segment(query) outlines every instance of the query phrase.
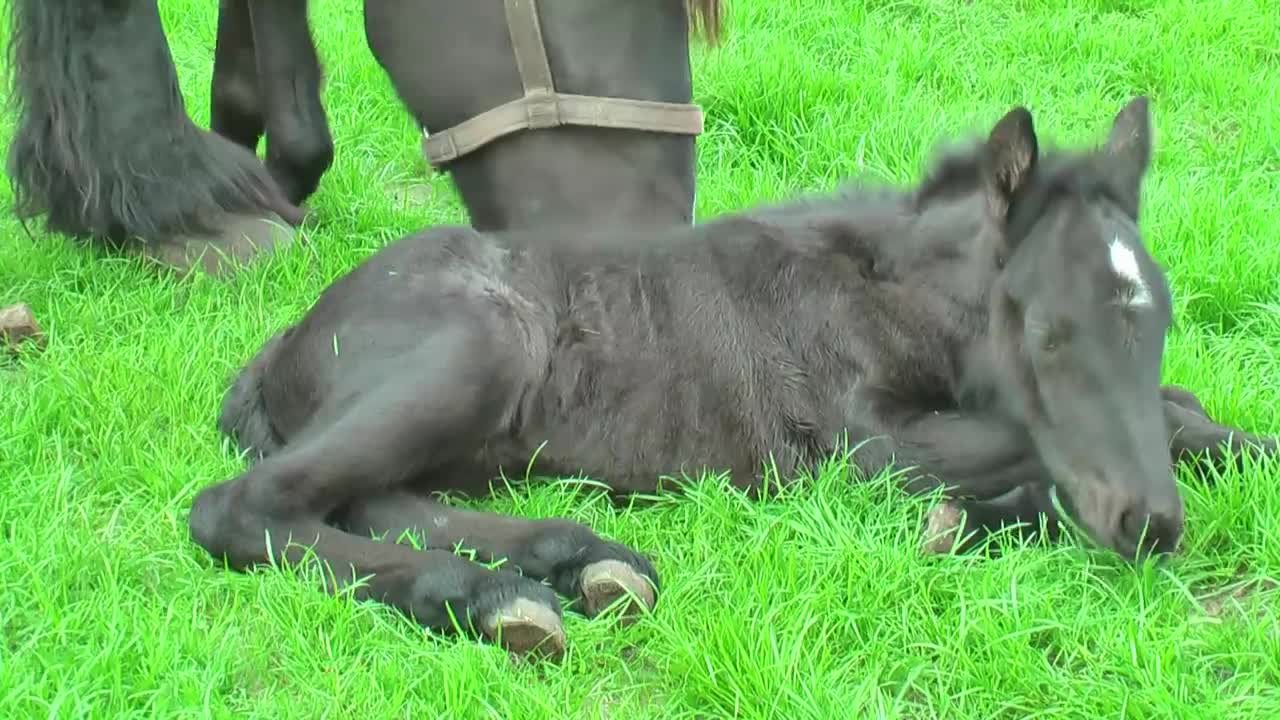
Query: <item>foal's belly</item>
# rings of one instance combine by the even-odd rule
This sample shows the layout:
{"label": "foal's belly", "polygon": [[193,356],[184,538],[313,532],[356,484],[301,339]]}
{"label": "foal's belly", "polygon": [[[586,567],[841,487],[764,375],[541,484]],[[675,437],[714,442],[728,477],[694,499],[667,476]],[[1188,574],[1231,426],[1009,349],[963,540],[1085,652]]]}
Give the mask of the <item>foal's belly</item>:
{"label": "foal's belly", "polygon": [[[565,361],[553,367],[541,394],[532,404],[534,409],[512,439],[491,443],[489,462],[502,466],[509,477],[513,470],[523,476],[531,461],[534,473],[552,477],[583,476],[604,483],[618,492],[653,492],[666,482],[662,478],[697,479],[705,473],[730,472],[730,482],[740,487],[756,486],[768,443],[761,429],[729,397],[736,389],[720,387],[711,373],[661,352],[650,354],[640,351],[627,357],[613,357],[604,362],[574,363]],[[675,377],[667,369],[677,365],[685,369]],[[775,444],[776,449],[786,455],[786,449]]]}
{"label": "foal's belly", "polygon": [[709,452],[718,442],[687,443],[685,447],[668,447],[649,436],[615,434],[604,428],[575,434],[572,428],[565,426],[540,435],[528,434],[529,442],[541,438],[542,443],[524,442],[501,448],[490,447],[480,453],[472,475],[503,476],[513,480],[544,478],[582,478],[603,484],[616,493],[653,493],[670,486],[671,481],[697,480],[705,474],[728,473],[728,479],[735,486],[747,488],[759,485],[759,464],[742,453]]}

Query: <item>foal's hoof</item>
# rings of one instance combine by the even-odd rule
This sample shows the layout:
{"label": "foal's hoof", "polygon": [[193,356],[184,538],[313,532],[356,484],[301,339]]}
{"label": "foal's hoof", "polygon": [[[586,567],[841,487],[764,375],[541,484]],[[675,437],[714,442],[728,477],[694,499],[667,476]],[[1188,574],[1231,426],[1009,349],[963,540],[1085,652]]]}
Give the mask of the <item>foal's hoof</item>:
{"label": "foal's hoof", "polygon": [[148,242],[139,246],[138,252],[184,275],[197,268],[213,276],[227,275],[247,265],[254,259],[290,245],[295,235],[293,228],[277,215],[265,216],[237,215],[231,217],[221,232],[214,236],[181,236]]}
{"label": "foal's hoof", "polygon": [[948,502],[944,502],[931,508],[927,514],[923,540],[922,551],[926,554],[950,554],[955,547],[964,528],[964,520],[962,510],[958,505]]}
{"label": "foal's hoof", "polygon": [[557,659],[563,655],[566,645],[566,637],[561,620],[553,610],[533,600],[519,597],[485,618],[481,626],[486,636],[497,641],[508,651],[522,655],[530,653],[552,659]]}
{"label": "foal's hoof", "polygon": [[594,617],[613,606],[622,598],[626,600],[619,605],[620,618],[624,623],[634,621],[641,613],[651,610],[656,602],[656,596],[649,580],[626,563],[619,560],[608,559],[592,563],[583,568],[580,576],[584,609],[587,617]]}

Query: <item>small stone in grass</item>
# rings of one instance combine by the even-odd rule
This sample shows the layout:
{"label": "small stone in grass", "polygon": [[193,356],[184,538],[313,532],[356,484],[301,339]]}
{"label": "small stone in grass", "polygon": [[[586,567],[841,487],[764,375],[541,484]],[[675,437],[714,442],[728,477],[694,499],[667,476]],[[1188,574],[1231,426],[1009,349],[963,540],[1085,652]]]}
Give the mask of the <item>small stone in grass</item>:
{"label": "small stone in grass", "polygon": [[19,303],[0,308],[0,343],[10,350],[16,350],[19,344],[25,341],[33,341],[37,347],[44,347],[45,337],[29,306],[24,303]]}

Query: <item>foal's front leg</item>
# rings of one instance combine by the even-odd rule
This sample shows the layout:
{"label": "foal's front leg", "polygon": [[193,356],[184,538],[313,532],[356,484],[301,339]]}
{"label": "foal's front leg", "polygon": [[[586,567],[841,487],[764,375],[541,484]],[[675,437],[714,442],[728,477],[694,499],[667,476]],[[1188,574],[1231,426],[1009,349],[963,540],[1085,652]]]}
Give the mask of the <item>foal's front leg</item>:
{"label": "foal's front leg", "polygon": [[[1023,540],[1034,541],[1043,535],[1051,542],[1057,542],[1061,536],[1061,517],[1051,499],[1051,486],[1046,482],[1033,482],[1015,488],[1001,497],[989,500],[951,499],[931,508],[927,516],[923,550],[928,553],[964,553],[976,548],[993,533],[1003,530],[1010,530]],[[992,548],[993,555],[999,552]]]}
{"label": "foal's front leg", "polygon": [[518,388],[518,365],[478,334],[440,332],[382,384],[357,397],[333,422],[315,429],[231,480],[204,489],[195,499],[188,519],[194,540],[238,570],[282,559],[292,563],[316,560],[333,575],[326,585],[330,593],[347,588],[367,576],[367,585],[355,588],[356,597],[380,600],[413,616],[418,622],[437,630],[451,630],[455,616],[463,629],[500,637],[503,644],[516,651],[542,650],[558,655],[565,643],[559,604],[551,588],[507,570],[492,571],[445,550],[420,550],[352,535],[327,525],[324,520],[342,505],[364,495],[380,493],[476,447],[477,443],[499,430]]}
{"label": "foal's front leg", "polygon": [[994,415],[958,412],[924,412],[892,432],[894,463],[901,466],[916,467],[906,475],[905,488],[909,493],[926,493],[943,486],[949,499],[931,509],[926,520],[925,545],[926,552],[966,551],[974,548],[991,533],[1010,527],[1024,539],[1036,539],[1041,533],[1041,520],[1050,542],[1060,538],[1060,518],[1049,497],[1050,480],[1028,436],[1019,426]]}
{"label": "foal's front leg", "polygon": [[[933,413],[904,428],[895,439],[901,456],[918,464],[925,475],[912,479],[908,489],[928,491],[942,483],[953,497],[930,511],[926,532],[926,551],[970,550],[991,532],[1011,526],[1024,538],[1032,539],[1041,535],[1041,518],[1045,520],[1045,531],[1052,542],[1061,535],[1061,518],[1050,498],[1052,484],[1025,436],[1011,425],[977,415]],[[1253,434],[1214,422],[1195,395],[1181,387],[1162,387],[1172,463],[1193,462],[1203,471],[1203,460],[1219,468],[1238,460],[1246,448],[1269,455],[1278,452],[1276,438]],[[1005,493],[993,498],[993,490]]]}
{"label": "foal's front leg", "polygon": [[475,552],[483,562],[506,561],[527,576],[546,581],[562,595],[572,600],[589,617],[594,617],[624,597],[630,600],[621,606],[622,617],[630,621],[638,612],[653,609],[659,588],[657,571],[646,557],[624,545],[602,539],[587,526],[565,519],[527,519],[452,507],[407,491],[398,490],[362,497],[350,502],[336,519],[342,528],[359,535],[382,534],[392,543],[407,534],[425,548],[447,550],[460,545]]}
{"label": "foal's front leg", "polygon": [[954,411],[925,411],[902,423],[889,433],[890,441],[885,458],[898,467],[915,467],[906,476],[904,488],[910,494],[930,492],[941,486],[952,496],[985,499],[1000,497],[1027,483],[1048,479],[1026,432],[1017,425],[995,415]]}

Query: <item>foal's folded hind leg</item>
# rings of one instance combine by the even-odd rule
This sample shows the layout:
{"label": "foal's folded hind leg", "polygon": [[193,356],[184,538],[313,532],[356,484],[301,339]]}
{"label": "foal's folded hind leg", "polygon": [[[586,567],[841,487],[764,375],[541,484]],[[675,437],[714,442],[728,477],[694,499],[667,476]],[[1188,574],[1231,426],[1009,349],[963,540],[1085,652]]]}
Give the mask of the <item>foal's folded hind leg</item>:
{"label": "foal's folded hind leg", "polygon": [[387,541],[394,541],[408,534],[424,547],[447,550],[459,545],[475,551],[481,561],[506,561],[526,575],[549,582],[559,593],[570,599],[591,618],[626,598],[619,606],[623,619],[633,619],[638,612],[652,609],[657,600],[658,576],[650,560],[622,544],[605,540],[585,525],[564,519],[526,519],[453,507],[404,491],[395,491],[356,499],[339,514],[338,521],[343,528],[357,535],[384,534]]}
{"label": "foal's folded hind leg", "polygon": [[196,496],[189,519],[192,536],[202,547],[239,570],[280,559],[295,562],[311,559],[289,541],[312,546],[315,559],[332,570],[331,592],[351,586],[356,580],[370,575],[367,586],[356,588],[357,597],[378,599],[410,614],[422,624],[442,631],[452,627],[452,612],[465,629],[501,636],[502,643],[517,651],[544,649],[555,655],[565,646],[559,604],[552,589],[511,571],[493,571],[444,550],[417,551],[409,547],[358,537],[327,525],[324,520],[339,507],[362,495],[386,492],[397,483],[469,451],[501,428],[514,398],[519,366],[472,334],[438,333],[381,384],[351,400],[346,410],[325,426],[316,427],[234,479],[209,487]]}

